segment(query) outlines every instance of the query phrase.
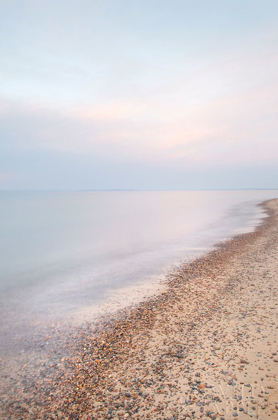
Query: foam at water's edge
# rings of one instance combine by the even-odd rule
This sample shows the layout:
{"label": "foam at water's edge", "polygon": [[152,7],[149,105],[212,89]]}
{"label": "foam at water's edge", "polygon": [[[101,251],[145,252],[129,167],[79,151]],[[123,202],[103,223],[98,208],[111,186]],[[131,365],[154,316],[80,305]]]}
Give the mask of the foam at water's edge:
{"label": "foam at water's edge", "polygon": [[[237,228],[233,227],[231,231],[223,237],[218,237],[216,244],[214,239],[205,247],[198,247],[190,248],[190,253],[180,260],[165,267],[159,274],[148,277],[144,279],[140,279],[136,284],[112,290],[107,294],[106,299],[92,306],[82,308],[67,318],[70,323],[77,324],[88,321],[93,322],[98,320],[98,318],[104,314],[116,312],[119,310],[135,305],[153,296],[158,295],[165,290],[165,283],[169,274],[173,274],[179,266],[189,262],[193,262],[197,258],[199,258],[216,248],[218,243],[222,243],[227,241],[238,235],[244,234],[255,231],[255,229],[263,224],[264,220],[268,215],[262,202],[257,200],[250,203],[245,203],[234,207],[225,218],[227,221],[232,214],[236,214],[236,218],[239,224]],[[239,220],[243,213],[246,217],[239,223]]]}

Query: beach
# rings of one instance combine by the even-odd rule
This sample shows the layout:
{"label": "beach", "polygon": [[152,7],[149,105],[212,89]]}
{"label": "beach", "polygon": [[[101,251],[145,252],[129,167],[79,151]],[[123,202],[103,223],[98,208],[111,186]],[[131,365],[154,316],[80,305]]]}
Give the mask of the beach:
{"label": "beach", "polygon": [[169,276],[163,292],[131,308],[103,318],[97,326],[85,325],[66,338],[52,345],[52,335],[46,338],[48,353],[45,359],[37,352],[37,370],[32,370],[27,365],[19,371],[10,371],[10,377],[1,392],[3,396],[0,414],[3,419],[112,419],[132,418],[136,419],[233,418],[246,419],[252,417],[263,419],[278,419],[278,298],[278,200],[271,200],[262,204],[269,215],[254,232],[241,235],[219,245],[211,252],[193,262],[182,265]]}

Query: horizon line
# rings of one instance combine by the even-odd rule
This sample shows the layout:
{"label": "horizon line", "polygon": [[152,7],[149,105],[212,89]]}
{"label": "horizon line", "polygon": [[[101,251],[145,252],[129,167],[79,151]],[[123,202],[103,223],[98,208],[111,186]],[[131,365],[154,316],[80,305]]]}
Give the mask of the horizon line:
{"label": "horizon line", "polygon": [[274,188],[207,188],[185,189],[119,189],[61,189],[0,189],[0,192],[172,192],[193,191],[191,192],[198,191],[268,191],[266,190],[273,191],[278,191],[278,187]]}

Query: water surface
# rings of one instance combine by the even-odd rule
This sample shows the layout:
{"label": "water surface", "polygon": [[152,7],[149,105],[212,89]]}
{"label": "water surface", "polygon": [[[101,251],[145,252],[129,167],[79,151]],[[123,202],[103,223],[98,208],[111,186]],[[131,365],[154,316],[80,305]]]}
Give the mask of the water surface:
{"label": "water surface", "polygon": [[123,294],[123,290],[135,290],[143,285],[155,284],[155,280],[162,279],[172,266],[200,255],[211,248],[213,244],[239,233],[251,230],[257,225],[263,215],[262,210],[256,204],[266,199],[278,197],[278,191],[181,191],[177,192],[0,192],[0,244],[1,330],[6,344],[33,326],[55,321],[70,319],[78,324],[81,312],[90,322],[93,313],[90,309],[101,306],[118,290],[117,296],[124,296],[125,304],[130,303],[130,293]]}

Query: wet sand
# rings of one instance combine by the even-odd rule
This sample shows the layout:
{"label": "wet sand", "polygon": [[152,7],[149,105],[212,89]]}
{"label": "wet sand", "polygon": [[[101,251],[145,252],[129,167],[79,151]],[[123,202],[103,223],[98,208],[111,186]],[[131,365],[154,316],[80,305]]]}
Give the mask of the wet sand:
{"label": "wet sand", "polygon": [[31,367],[28,362],[19,370],[3,367],[6,377],[2,385],[3,402],[0,417],[4,419],[112,419],[132,418],[136,419],[233,418],[246,419],[252,417],[263,419],[278,419],[278,298],[278,200],[271,200],[264,204],[269,216],[255,232],[239,236],[221,245],[204,257],[183,266],[169,277],[165,291],[129,310],[124,310],[115,316],[103,318],[98,326],[85,325],[68,335],[55,327],[52,335],[44,336],[44,343],[32,348],[34,361]]}

